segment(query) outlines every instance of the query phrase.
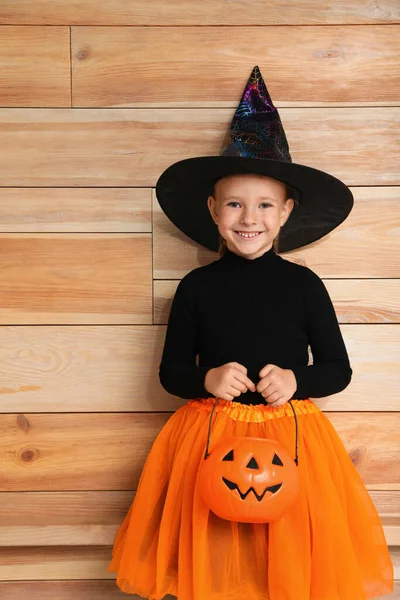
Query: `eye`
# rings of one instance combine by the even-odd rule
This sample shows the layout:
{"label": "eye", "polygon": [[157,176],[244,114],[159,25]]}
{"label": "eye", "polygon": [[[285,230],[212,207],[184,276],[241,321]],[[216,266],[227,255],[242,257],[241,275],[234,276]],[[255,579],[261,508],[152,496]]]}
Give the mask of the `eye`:
{"label": "eye", "polygon": [[222,460],[225,461],[232,461],[234,460],[234,456],[233,449],[229,451]]}
{"label": "eye", "polygon": [[[227,203],[227,206],[235,205],[239,205],[239,202],[233,201],[229,201],[231,202]],[[267,202],[263,202],[265,203],[261,203],[260,206],[264,206],[269,207],[273,205]]]}
{"label": "eye", "polygon": [[275,452],[272,462],[272,464],[280,466],[283,466],[283,464],[281,460],[277,454]]}

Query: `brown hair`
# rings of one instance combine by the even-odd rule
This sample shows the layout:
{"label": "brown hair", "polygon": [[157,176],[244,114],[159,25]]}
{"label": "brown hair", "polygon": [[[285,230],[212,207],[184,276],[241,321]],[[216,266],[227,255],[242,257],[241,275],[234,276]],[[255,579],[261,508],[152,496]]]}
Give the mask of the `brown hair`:
{"label": "brown hair", "polygon": [[[297,189],[285,184],[286,191],[286,195],[285,202],[289,199],[294,199],[294,208],[299,205],[300,199],[300,193]],[[219,243],[218,254],[220,259],[226,252],[227,248],[225,239],[219,234]],[[279,251],[279,233],[273,241],[273,246],[277,254]],[[215,186],[216,182],[215,180],[211,195],[215,197]]]}

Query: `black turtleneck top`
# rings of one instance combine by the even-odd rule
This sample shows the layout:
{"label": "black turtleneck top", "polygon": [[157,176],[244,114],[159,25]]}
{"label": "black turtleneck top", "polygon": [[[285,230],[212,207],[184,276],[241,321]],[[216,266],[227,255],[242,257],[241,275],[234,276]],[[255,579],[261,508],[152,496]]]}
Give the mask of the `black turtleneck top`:
{"label": "black turtleneck top", "polygon": [[[299,399],[324,397],[341,391],[349,385],[352,374],[348,356],[331,299],[322,280],[309,268],[289,261],[276,254],[273,247],[255,259],[245,258],[229,250],[219,259],[205,266],[196,268],[183,277],[178,286],[172,303],[159,372],[160,383],[169,393],[187,399],[214,397],[204,387],[205,375],[209,369],[234,361],[246,366],[248,377],[257,385],[260,379],[258,373],[268,363],[293,371],[297,382],[297,388],[292,398]],[[232,400],[247,404],[265,404],[265,400],[259,392],[246,391]],[[310,345],[313,363],[308,366]]]}

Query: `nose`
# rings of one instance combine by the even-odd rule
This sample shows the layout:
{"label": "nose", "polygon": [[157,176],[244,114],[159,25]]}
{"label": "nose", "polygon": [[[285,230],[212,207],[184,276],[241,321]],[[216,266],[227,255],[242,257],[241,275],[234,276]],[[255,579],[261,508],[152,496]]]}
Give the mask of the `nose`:
{"label": "nose", "polygon": [[255,209],[249,208],[244,208],[241,214],[240,222],[243,224],[249,225],[250,226],[258,222],[255,214]]}

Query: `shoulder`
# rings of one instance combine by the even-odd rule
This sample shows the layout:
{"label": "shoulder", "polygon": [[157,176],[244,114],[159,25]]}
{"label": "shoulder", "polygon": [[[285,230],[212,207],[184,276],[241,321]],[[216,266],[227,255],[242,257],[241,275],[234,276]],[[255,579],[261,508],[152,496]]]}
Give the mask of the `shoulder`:
{"label": "shoulder", "polygon": [[207,267],[197,267],[185,274],[178,283],[176,289],[175,296],[180,298],[182,300],[187,300],[196,301],[198,295],[202,288],[202,284],[204,281],[205,275],[204,270]]}
{"label": "shoulder", "polygon": [[282,278],[289,284],[291,289],[303,299],[305,307],[312,311],[320,306],[332,305],[332,301],[324,282],[317,273],[303,263],[286,260],[279,256],[281,260]]}
{"label": "shoulder", "polygon": [[291,261],[282,257],[283,256],[278,255],[278,264],[284,273],[298,284],[302,286],[320,287],[325,285],[317,273],[307,266],[299,258],[299,262]]}
{"label": "shoulder", "polygon": [[197,267],[188,272],[182,277],[178,283],[175,294],[181,297],[191,298],[195,298],[201,290],[204,285],[211,283],[212,278],[216,276],[218,272],[218,260],[217,260],[205,265]]}
{"label": "shoulder", "polygon": [[181,280],[181,284],[186,287],[195,286],[200,284],[209,278],[215,275],[219,272],[219,263],[218,259],[205,265],[197,267],[188,272]]}
{"label": "shoulder", "polygon": [[187,288],[194,287],[200,283],[207,275],[209,268],[213,263],[209,265],[201,266],[193,269],[184,275],[179,282],[179,286]]}
{"label": "shoulder", "polygon": [[194,273],[195,269],[185,274],[178,283],[176,290],[176,295],[192,295],[195,291],[197,287],[198,276]]}

